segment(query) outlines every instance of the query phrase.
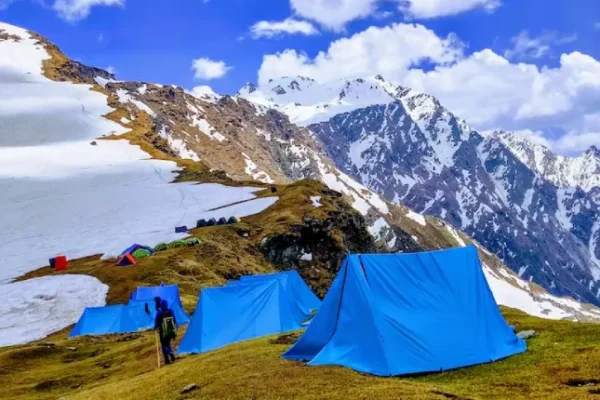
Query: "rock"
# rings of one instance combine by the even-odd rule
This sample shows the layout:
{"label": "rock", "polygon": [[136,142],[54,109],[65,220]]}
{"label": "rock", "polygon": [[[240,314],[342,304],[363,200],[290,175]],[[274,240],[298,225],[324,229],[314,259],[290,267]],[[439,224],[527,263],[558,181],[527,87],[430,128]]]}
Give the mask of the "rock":
{"label": "rock", "polygon": [[56,347],[56,344],[52,342],[42,342],[38,345],[45,347],[53,348]]}
{"label": "rock", "polygon": [[90,141],[90,145],[95,146],[97,146],[97,142],[96,141],[92,141],[91,143]]}
{"label": "rock", "polygon": [[73,351],[77,351],[77,348],[75,347],[66,347],[67,350],[75,352]]}
{"label": "rock", "polygon": [[193,391],[197,389],[198,387],[198,385],[193,383],[184,387],[182,391],[181,390],[181,394],[185,394]]}
{"label": "rock", "polygon": [[517,334],[518,337],[524,340],[526,340],[532,337],[538,336],[538,334],[533,330],[526,330],[518,333]]}

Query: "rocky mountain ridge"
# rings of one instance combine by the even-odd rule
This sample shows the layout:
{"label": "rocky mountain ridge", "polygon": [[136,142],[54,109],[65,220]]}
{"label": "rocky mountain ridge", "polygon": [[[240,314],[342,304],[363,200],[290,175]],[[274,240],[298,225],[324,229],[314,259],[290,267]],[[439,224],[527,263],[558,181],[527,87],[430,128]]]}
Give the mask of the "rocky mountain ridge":
{"label": "rocky mountain ridge", "polygon": [[[483,136],[443,106],[432,96],[394,85],[379,76],[375,78],[348,80],[322,85],[308,79],[280,78],[249,94],[242,90],[239,95],[264,106],[269,105],[288,114],[293,121],[299,115],[310,115],[308,127],[319,139],[338,168],[394,203],[403,203],[421,213],[439,217],[472,236],[496,254],[520,276],[539,284],[556,294],[573,296],[581,300],[600,304],[599,220],[596,190],[562,188],[526,163],[496,135]],[[307,81],[306,88],[295,83]]]}

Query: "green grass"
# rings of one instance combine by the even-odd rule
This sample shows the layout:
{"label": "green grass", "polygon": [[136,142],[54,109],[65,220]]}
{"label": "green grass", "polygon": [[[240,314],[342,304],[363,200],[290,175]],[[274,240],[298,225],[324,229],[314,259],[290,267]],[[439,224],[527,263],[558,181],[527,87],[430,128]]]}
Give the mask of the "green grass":
{"label": "green grass", "polygon": [[[31,399],[131,399],[318,399],[512,399],[600,399],[600,395],[594,393],[600,386],[571,387],[569,381],[600,379],[600,325],[547,320],[531,317],[515,310],[503,309],[507,320],[520,328],[533,328],[541,334],[528,342],[529,351],[494,363],[424,376],[383,378],[366,375],[341,367],[309,367],[301,363],[284,360],[279,357],[289,346],[287,339],[278,341],[276,336],[235,344],[206,354],[184,357],[175,364],[157,369],[153,333],[68,340],[65,332],[54,335],[55,348],[49,348],[35,344],[0,350],[0,377],[4,383],[0,388],[0,398],[20,400]],[[201,388],[187,395],[181,395],[180,391],[192,382]],[[74,345],[77,351],[67,350]]]}

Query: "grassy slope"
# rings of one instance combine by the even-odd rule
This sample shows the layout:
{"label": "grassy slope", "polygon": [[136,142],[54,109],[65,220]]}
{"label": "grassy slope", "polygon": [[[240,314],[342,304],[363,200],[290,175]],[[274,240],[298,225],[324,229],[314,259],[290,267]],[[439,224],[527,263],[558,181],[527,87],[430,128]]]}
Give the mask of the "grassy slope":
{"label": "grassy slope", "polygon": [[[236,344],[207,354],[185,357],[172,366],[156,369],[155,343],[151,333],[135,335],[65,340],[66,331],[52,337],[56,345],[52,348],[36,344],[0,351],[0,376],[5,383],[11,370],[10,385],[0,385],[0,398],[23,399],[54,399],[64,396],[68,399],[207,399],[428,399],[600,399],[600,386],[571,387],[567,384],[573,380],[600,379],[600,326],[559,321],[546,321],[511,310],[504,310],[508,321],[518,326],[536,329],[541,335],[530,340],[528,352],[496,363],[419,377],[376,378],[339,367],[308,367],[300,363],[283,360],[279,357],[290,345],[272,343],[275,336]],[[179,393],[189,383],[195,383],[201,388],[185,396]],[[74,345],[77,351],[67,350]]]}
{"label": "grassy slope", "polygon": [[[175,365],[156,370],[155,342],[152,333],[94,338],[67,339],[68,329],[53,335],[45,341],[23,346],[0,349],[0,379],[6,384],[0,385],[0,399],[56,399],[62,397],[78,399],[185,399],[189,398],[234,399],[347,399],[354,398],[377,399],[569,399],[600,398],[594,391],[600,387],[569,387],[569,380],[600,379],[600,325],[540,320],[512,310],[504,310],[509,322],[522,329],[535,329],[542,335],[531,340],[529,352],[496,363],[421,377],[383,379],[361,374],[339,367],[310,368],[298,363],[282,360],[278,357],[289,345],[271,343],[271,337],[234,345],[203,355],[185,357]],[[245,273],[269,272],[275,269],[256,247],[265,236],[290,233],[290,227],[301,223],[304,215],[321,220],[338,211],[337,199],[329,197],[322,183],[304,181],[288,186],[278,186],[279,201],[263,213],[247,218],[237,225],[196,230],[192,233],[204,241],[197,247],[170,250],[139,262],[135,268],[116,268],[113,261],[90,257],[73,261],[67,273],[84,273],[95,276],[110,286],[108,303],[126,302],[132,289],[140,284],[179,283],[186,308],[192,310],[201,287],[219,284]],[[189,383],[197,383],[201,389],[182,396],[179,391]],[[312,195],[321,195],[322,208],[314,208],[310,200]],[[52,270],[46,268],[28,274],[25,278],[51,274]],[[259,195],[272,195],[268,189]]]}

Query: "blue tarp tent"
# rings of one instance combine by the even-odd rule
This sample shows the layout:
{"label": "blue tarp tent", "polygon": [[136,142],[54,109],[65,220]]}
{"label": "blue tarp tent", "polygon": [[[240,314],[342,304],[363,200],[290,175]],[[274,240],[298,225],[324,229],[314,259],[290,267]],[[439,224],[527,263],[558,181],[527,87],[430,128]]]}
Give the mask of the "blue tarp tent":
{"label": "blue tarp tent", "polygon": [[282,357],[294,360],[308,360],[310,365],[341,365],[366,373],[385,376],[441,371],[495,361],[525,351],[525,342],[517,337],[505,321],[499,310],[483,273],[476,249],[471,247],[413,254],[351,255],[346,258],[320,309],[304,334]]}
{"label": "blue tarp tent", "polygon": [[239,281],[229,281],[226,286],[234,286],[239,285],[260,283],[265,281],[274,279],[281,280],[284,289],[289,292],[291,296],[293,296],[301,309],[308,315],[310,315],[312,311],[317,310],[320,306],[321,302],[318,298],[300,276],[297,271],[293,270],[291,271],[261,275],[252,275],[242,276]]}
{"label": "blue tarp tent", "polygon": [[132,333],[152,328],[154,324],[153,316],[147,313],[143,303],[126,305],[115,305],[103,307],[98,307],[86,308],[69,336],[73,337],[87,335],[98,335],[115,334]]}
{"label": "blue tarp tent", "polygon": [[181,300],[179,290],[177,285],[162,285],[154,287],[138,287],[131,295],[129,304],[137,302],[148,304],[151,311],[152,318],[156,315],[156,311],[155,307],[154,298],[159,297],[167,301],[169,306],[173,311],[178,326],[191,322],[189,317],[185,312]]}
{"label": "blue tarp tent", "polygon": [[216,349],[232,343],[257,337],[299,329],[310,314],[304,311],[294,297],[292,292],[285,289],[281,279],[266,279],[255,283],[243,284],[234,284],[223,287],[202,289],[195,312],[189,327],[178,349],[178,354],[195,353],[200,353]]}

